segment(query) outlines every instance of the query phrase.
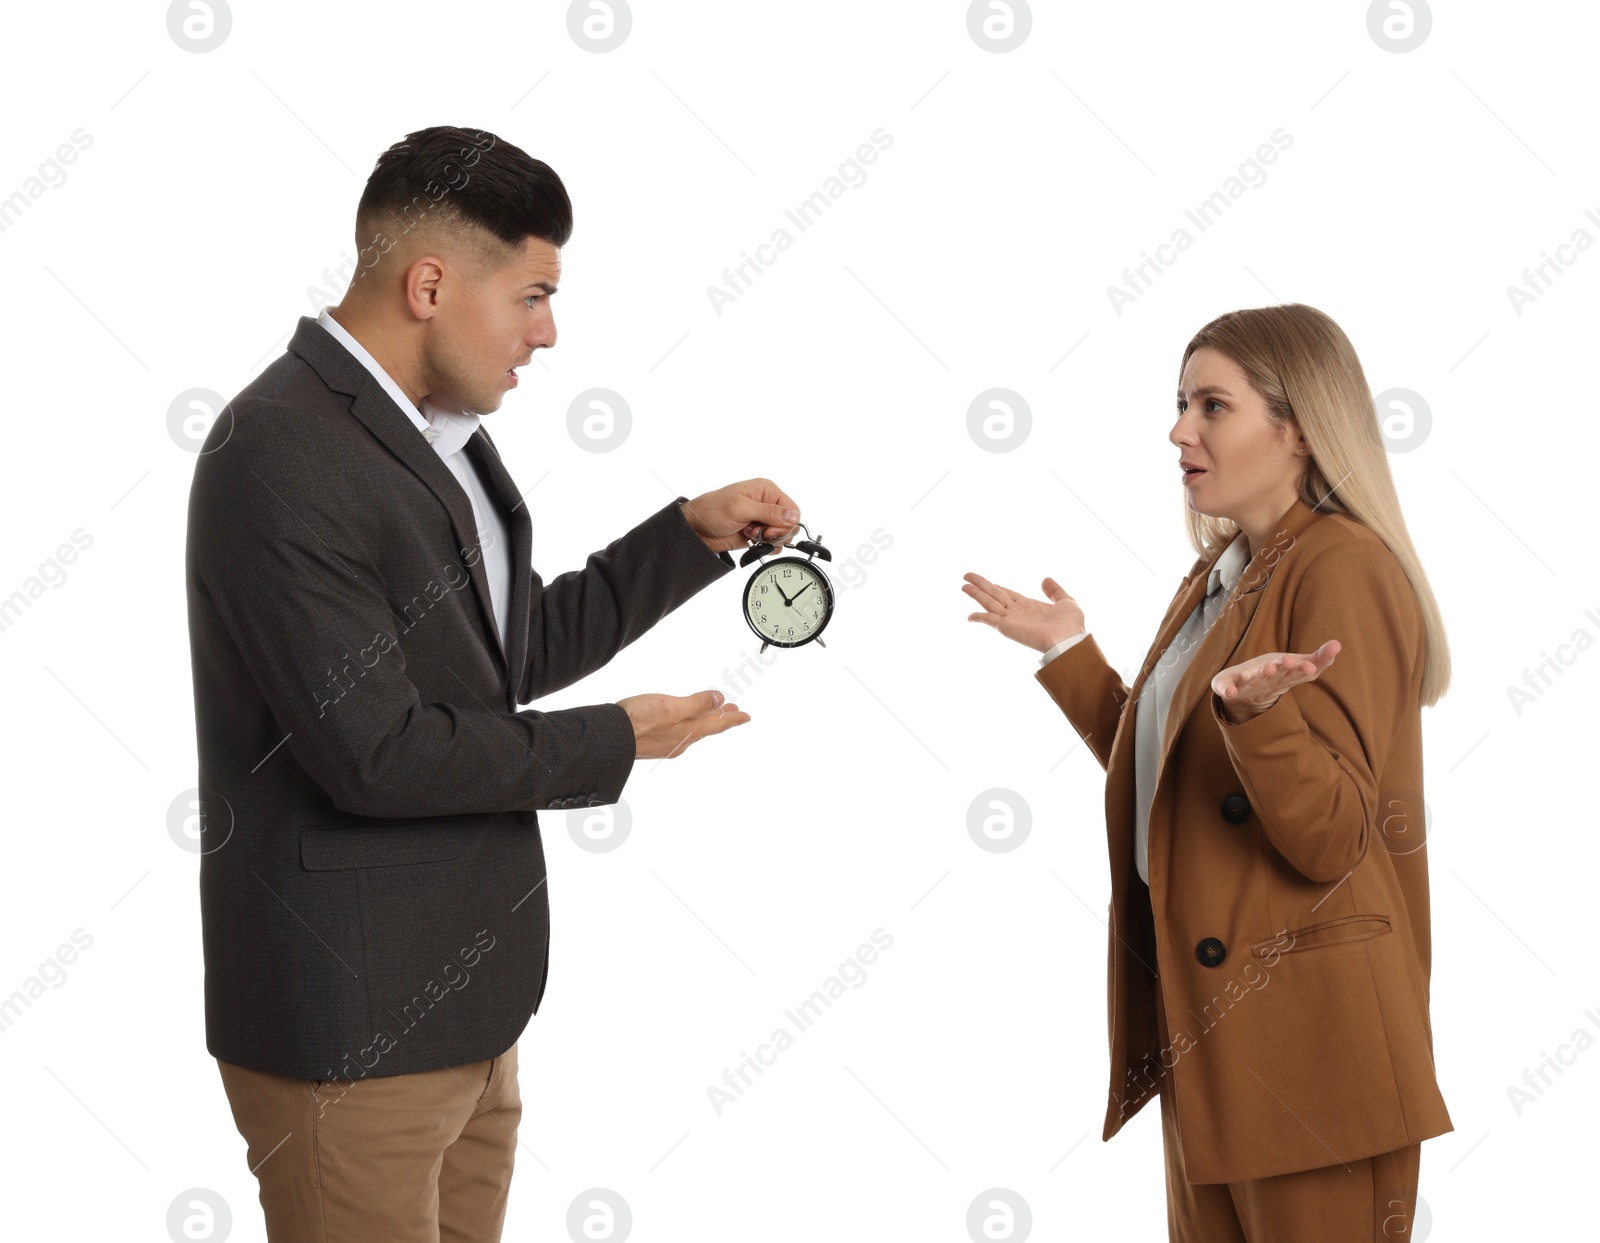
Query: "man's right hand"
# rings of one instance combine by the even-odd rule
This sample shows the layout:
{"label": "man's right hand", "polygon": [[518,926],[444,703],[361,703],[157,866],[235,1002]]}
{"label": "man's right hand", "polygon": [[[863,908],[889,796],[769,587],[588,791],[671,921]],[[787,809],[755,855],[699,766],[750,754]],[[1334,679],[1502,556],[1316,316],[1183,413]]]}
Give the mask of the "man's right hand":
{"label": "man's right hand", "polygon": [[686,696],[647,694],[628,697],[617,702],[627,713],[634,727],[637,759],[673,758],[702,737],[719,733],[750,720],[750,715],[738,709],[736,704],[725,704],[721,693],[713,689]]}

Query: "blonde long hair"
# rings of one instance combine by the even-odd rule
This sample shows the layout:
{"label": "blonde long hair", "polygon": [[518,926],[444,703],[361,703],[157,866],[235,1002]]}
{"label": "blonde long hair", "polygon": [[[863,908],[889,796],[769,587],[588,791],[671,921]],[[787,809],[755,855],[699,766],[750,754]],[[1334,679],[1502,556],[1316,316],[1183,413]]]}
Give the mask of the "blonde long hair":
{"label": "blonde long hair", "polygon": [[[1301,500],[1320,511],[1344,514],[1368,527],[1393,553],[1408,576],[1424,620],[1426,641],[1420,703],[1432,707],[1448,688],[1452,666],[1441,613],[1404,521],[1379,426],[1374,402],[1354,347],[1333,319],[1309,305],[1293,303],[1229,311],[1206,324],[1185,347],[1178,376],[1196,349],[1210,346],[1236,363],[1265,401],[1269,418],[1281,425],[1293,415],[1311,453],[1300,487]],[[1239,529],[1235,521],[1196,513],[1185,506],[1184,516],[1190,544],[1201,557],[1213,557],[1235,539]]]}

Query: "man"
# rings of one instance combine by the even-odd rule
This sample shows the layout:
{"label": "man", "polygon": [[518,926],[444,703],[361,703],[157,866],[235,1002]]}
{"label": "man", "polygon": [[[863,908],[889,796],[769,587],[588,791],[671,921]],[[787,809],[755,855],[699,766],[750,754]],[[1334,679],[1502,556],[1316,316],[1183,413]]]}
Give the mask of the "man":
{"label": "man", "polygon": [[356,209],[361,269],[339,305],[299,323],[286,352],[234,398],[209,432],[191,485],[186,570],[202,802],[208,838],[200,869],[207,1037],[259,1185],[271,1240],[497,1240],[501,1234],[520,1114],[515,1043],[544,994],[550,936],[538,811],[616,803],[636,758],[663,758],[750,719],[713,690],[686,696],[653,694],[545,713],[517,707],[580,680],[734,565],[727,551],[753,540],[786,541],[798,527],[798,505],[764,478],[667,504],[574,570],[545,583],[530,565],[531,517],[479,417],[495,411],[533,351],[557,340],[550,304],[573,219],[564,186],[548,166],[490,134],[442,126],[411,134],[380,157]]}

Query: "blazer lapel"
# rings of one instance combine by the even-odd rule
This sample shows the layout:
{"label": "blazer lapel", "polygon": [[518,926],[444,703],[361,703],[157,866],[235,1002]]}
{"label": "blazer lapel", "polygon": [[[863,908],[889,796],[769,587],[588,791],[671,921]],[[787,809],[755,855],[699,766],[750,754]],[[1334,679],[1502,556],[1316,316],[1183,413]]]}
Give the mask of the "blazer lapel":
{"label": "blazer lapel", "polygon": [[508,663],[507,691],[508,709],[515,712],[518,706],[517,697],[527,660],[531,579],[531,519],[519,490],[482,424],[464,446],[502,505],[511,535],[511,563],[512,585],[507,624],[510,632],[506,646]]}
{"label": "blazer lapel", "polygon": [[[432,491],[449,515],[457,546],[453,555],[464,562],[480,542],[469,500],[455,476],[414,425],[367,369],[311,317],[301,317],[288,347],[314,368],[330,389],[353,397],[351,413]],[[498,635],[481,554],[473,555],[468,568],[486,633],[493,637],[494,647],[510,682],[509,670],[514,667]]]}
{"label": "blazer lapel", "polygon": [[[1184,725],[1203,695],[1209,694],[1212,677],[1228,665],[1246,633],[1275,570],[1307,525],[1322,515],[1297,497],[1280,521],[1274,535],[1266,541],[1243,570],[1232,595],[1206,633],[1174,689],[1161,738],[1155,783],[1158,787],[1163,767]],[[1204,564],[1185,589],[1175,615],[1170,613],[1146,663],[1149,670],[1169,645],[1203,595],[1215,557]]]}

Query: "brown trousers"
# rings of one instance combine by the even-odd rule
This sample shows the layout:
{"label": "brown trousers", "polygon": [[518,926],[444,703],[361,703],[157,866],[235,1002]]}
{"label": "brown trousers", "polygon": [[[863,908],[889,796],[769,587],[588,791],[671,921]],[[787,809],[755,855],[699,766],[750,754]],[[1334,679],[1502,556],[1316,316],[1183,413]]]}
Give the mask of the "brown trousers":
{"label": "brown trousers", "polygon": [[[1160,1081],[1160,1102],[1170,1243],[1368,1243],[1404,1243],[1410,1239],[1418,1185],[1420,1143],[1370,1157],[1281,1175],[1229,1183],[1192,1183],[1187,1180],[1181,1151],[1176,1096],[1166,1075]],[[1143,904],[1145,944],[1159,973],[1147,891]],[[1159,1047],[1166,1048],[1170,1041],[1160,989],[1156,989]]]}
{"label": "brown trousers", "polygon": [[237,1127],[247,1143],[248,1164],[258,1178],[269,1243],[499,1243],[504,1220],[521,1113],[515,1042],[503,1055],[484,1061],[412,1074],[325,1081],[288,1077],[217,1062]]}

